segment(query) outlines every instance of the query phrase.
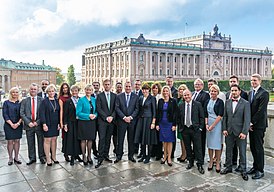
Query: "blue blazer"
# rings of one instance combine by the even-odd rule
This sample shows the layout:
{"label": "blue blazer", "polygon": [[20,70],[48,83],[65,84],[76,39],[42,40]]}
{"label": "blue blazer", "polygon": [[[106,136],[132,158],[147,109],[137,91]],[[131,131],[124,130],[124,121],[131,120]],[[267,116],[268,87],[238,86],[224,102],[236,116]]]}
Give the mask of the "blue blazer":
{"label": "blue blazer", "polygon": [[[77,116],[79,120],[90,120],[89,115],[91,114],[90,112],[90,105],[89,101],[86,96],[83,97],[78,100],[78,101],[76,109],[76,116]],[[90,97],[90,100],[92,104],[93,108],[93,112],[92,114],[95,114],[97,119],[96,101],[97,100],[93,97]]]}

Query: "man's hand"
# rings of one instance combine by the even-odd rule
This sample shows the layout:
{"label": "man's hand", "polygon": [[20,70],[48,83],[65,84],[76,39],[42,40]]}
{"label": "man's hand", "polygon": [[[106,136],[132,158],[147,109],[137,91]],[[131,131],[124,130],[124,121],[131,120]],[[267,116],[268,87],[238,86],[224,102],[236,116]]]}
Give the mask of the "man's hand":
{"label": "man's hand", "polygon": [[243,140],[246,139],[246,135],[242,133],[240,133],[239,138]]}
{"label": "man's hand", "polygon": [[108,117],[107,118],[107,122],[110,123],[112,122],[113,118],[114,117],[110,116]]}
{"label": "man's hand", "polygon": [[224,129],[223,134],[224,136],[228,136],[228,132],[225,130]]}

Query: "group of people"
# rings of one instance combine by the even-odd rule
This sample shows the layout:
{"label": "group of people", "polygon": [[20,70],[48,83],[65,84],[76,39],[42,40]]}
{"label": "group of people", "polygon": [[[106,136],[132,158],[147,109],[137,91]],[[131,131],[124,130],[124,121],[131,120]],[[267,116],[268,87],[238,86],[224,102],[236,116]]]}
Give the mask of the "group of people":
{"label": "group of people", "polygon": [[[66,83],[62,83],[58,96],[55,86],[47,80],[42,80],[42,91],[38,93],[38,84],[32,83],[29,88],[29,97],[19,102],[19,90],[16,86],[10,90],[9,98],[3,105],[4,128],[9,156],[8,165],[23,163],[18,158],[23,126],[26,131],[29,159],[28,166],[36,162],[35,134],[38,142],[38,155],[41,163],[50,166],[54,163],[60,163],[56,158],[57,139],[60,129],[62,130],[62,150],[65,159],[73,166],[76,159],[85,165],[93,164],[92,155],[98,160],[94,168],[98,168],[105,162],[112,163],[109,154],[112,138],[116,158],[113,163],[119,163],[122,159],[124,152],[124,141],[127,134],[128,152],[128,160],[135,163],[136,161],[146,164],[154,157],[162,164],[172,165],[176,143],[176,137],[180,140],[181,154],[177,159],[180,163],[188,160],[187,169],[191,169],[196,161],[198,170],[201,174],[205,172],[203,168],[206,147],[207,145],[209,157],[208,170],[212,172],[214,165],[217,173],[224,174],[232,172],[232,165],[237,165],[238,153],[239,152],[239,164],[234,171],[241,172],[243,180],[248,180],[248,174],[253,174],[252,179],[261,179],[264,175],[264,150],[263,145],[267,122],[267,108],[269,97],[269,93],[261,87],[261,75],[253,74],[251,78],[251,85],[252,89],[248,94],[240,88],[237,76],[231,76],[229,80],[230,90],[225,94],[220,91],[216,80],[208,79],[208,86],[209,92],[204,91],[204,82],[200,78],[194,81],[194,93],[184,84],[180,85],[177,90],[173,85],[173,78],[169,76],[166,80],[166,85],[162,87],[160,83],[154,83],[151,87],[146,83],[142,85],[141,80],[135,80],[134,87],[129,80],[124,85],[124,93],[122,83],[116,83],[116,93],[111,91],[111,81],[107,79],[103,81],[103,92],[100,91],[100,82],[95,82],[91,85],[86,85],[84,89],[85,95],[80,98],[79,93],[80,89],[77,85],[70,86]],[[250,147],[253,158],[253,167],[247,171],[246,158],[247,136],[249,132]],[[225,139],[226,157],[225,168],[221,170],[221,156]],[[99,137],[99,141],[96,145],[97,132]],[[134,155],[137,154],[137,161]]]}

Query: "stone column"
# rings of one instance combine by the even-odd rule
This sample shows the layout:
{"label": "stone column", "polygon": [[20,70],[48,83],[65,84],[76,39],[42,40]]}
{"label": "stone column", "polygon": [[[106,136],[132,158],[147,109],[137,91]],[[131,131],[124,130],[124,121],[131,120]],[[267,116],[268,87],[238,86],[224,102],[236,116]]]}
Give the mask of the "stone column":
{"label": "stone column", "polygon": [[5,76],[6,75],[2,74],[2,87],[3,91],[7,92],[9,90],[5,90]]}
{"label": "stone column", "polygon": [[10,90],[11,88],[11,80],[10,75],[7,75],[7,85],[8,83],[7,88],[9,89],[5,91],[5,92]]}
{"label": "stone column", "polygon": [[168,53],[165,53],[165,59],[164,72],[164,76],[167,76],[167,65],[168,61],[167,63]]}
{"label": "stone column", "polygon": [[195,77],[195,73],[196,65],[195,60],[196,56],[197,55],[193,54],[193,60],[192,58],[193,66],[192,64],[193,68],[193,77]]}
{"label": "stone column", "polygon": [[[149,53],[149,78],[150,80],[153,76],[152,75],[153,64],[152,59],[153,53],[151,50]],[[154,57],[154,61],[155,63],[155,59]],[[154,68],[154,72],[155,73],[155,70]],[[154,74],[154,76],[156,75]]]}
{"label": "stone column", "polygon": [[148,53],[150,52],[146,51],[145,52],[145,56],[146,60],[145,59],[146,63],[145,61],[145,67],[144,74],[145,72],[144,76],[146,80],[147,80],[147,79],[149,75],[149,57]]}
{"label": "stone column", "polygon": [[189,69],[189,61],[188,63],[189,59],[188,61],[189,56],[187,53],[185,59],[186,60],[185,63],[186,77],[189,77],[189,71],[188,73]]}
{"label": "stone column", "polygon": [[139,77],[138,67],[139,63],[138,60],[139,62],[139,54],[137,53],[139,53],[136,49],[135,54],[135,78],[138,79]]}
{"label": "stone column", "polygon": [[128,51],[127,53],[126,51],[122,54],[124,55],[123,59],[124,65],[123,63],[124,69],[122,76],[123,79],[126,78],[126,59]]}
{"label": "stone column", "polygon": [[159,52],[157,52],[157,61],[156,65],[157,73],[157,77],[161,76],[160,75],[160,66],[161,62],[160,61],[160,57],[161,53]]}

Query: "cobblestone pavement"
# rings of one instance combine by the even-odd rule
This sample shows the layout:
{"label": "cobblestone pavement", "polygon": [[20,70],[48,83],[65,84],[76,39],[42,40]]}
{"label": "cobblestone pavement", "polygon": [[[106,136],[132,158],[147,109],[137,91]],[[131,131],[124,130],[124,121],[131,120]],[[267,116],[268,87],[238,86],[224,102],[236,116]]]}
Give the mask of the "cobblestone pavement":
{"label": "cobblestone pavement", "polygon": [[[28,160],[26,139],[24,135],[21,141],[20,155],[20,159],[23,163],[20,165],[7,166],[8,156],[6,148],[6,142],[3,136],[0,136],[0,192],[19,191],[56,191],[60,192],[65,191],[105,191],[109,192],[116,191],[132,191],[136,192],[143,191],[149,191],[153,192],[157,191],[168,191],[172,192],[181,191],[193,191],[191,192],[205,191],[274,191],[274,158],[266,157],[265,178],[258,180],[252,180],[250,176],[248,181],[244,181],[238,173],[232,173],[225,175],[221,175],[215,172],[215,168],[210,172],[207,171],[207,162],[204,166],[205,170],[205,175],[200,175],[195,165],[192,170],[186,170],[186,163],[179,163],[174,158],[173,166],[169,167],[167,164],[161,165],[159,161],[152,160],[149,164],[127,162],[127,154],[125,154],[122,161],[116,164],[104,163],[99,169],[95,169],[94,166],[85,166],[81,163],[76,162],[74,166],[70,166],[64,159],[60,149],[61,145],[59,136],[58,150],[58,154],[57,158],[61,164],[54,164],[51,168],[38,162],[29,166],[25,165]],[[248,165],[251,166],[251,155],[248,151]],[[179,156],[180,147],[178,142],[176,155]],[[115,158],[114,154],[110,154],[113,161]],[[224,154],[222,160],[224,163]]]}

